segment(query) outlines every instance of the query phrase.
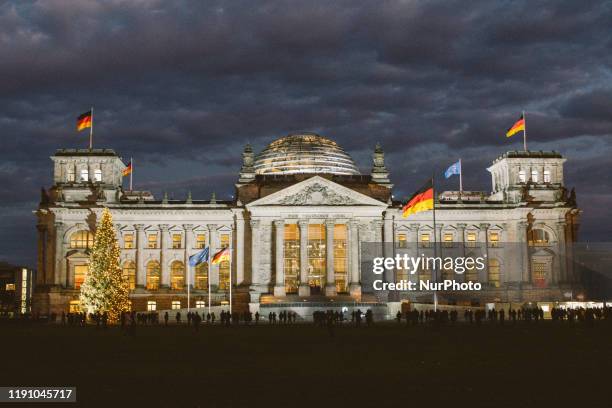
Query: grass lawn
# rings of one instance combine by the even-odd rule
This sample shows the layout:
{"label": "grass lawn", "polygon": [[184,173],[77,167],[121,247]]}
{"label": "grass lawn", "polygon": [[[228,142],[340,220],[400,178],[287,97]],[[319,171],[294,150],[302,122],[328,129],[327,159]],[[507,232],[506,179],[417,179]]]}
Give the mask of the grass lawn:
{"label": "grass lawn", "polygon": [[77,386],[78,406],[151,406],[252,407],[332,406],[405,407],[608,407],[612,406],[612,326],[601,324],[590,327],[546,322],[500,326],[405,327],[394,324],[380,324],[371,328],[336,327],[332,337],[327,329],[304,325],[281,327],[202,327],[197,333],[186,327],[137,327],[133,336],[116,328],[105,329],[50,326],[0,326],[3,358],[0,385]]}

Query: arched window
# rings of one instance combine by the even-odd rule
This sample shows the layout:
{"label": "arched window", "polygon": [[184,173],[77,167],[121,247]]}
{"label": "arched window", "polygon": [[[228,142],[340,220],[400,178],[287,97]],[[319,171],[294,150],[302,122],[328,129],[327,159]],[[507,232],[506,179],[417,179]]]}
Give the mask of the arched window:
{"label": "arched window", "polygon": [[147,290],[158,290],[159,286],[161,270],[159,262],[155,261],[151,261],[147,263],[146,269],[147,273],[146,278],[146,286]]}
{"label": "arched window", "polygon": [[538,183],[538,171],[534,169],[534,170],[531,171],[531,181],[534,183]]}
{"label": "arched window", "polygon": [[94,181],[97,182],[101,182],[102,180],[102,170],[100,169],[95,169],[94,172]]}
{"label": "arched window", "polygon": [[87,249],[93,247],[94,237],[92,233],[87,230],[80,230],[73,233],[70,238],[70,248],[77,249]]}
{"label": "arched window", "polygon": [[180,290],[184,289],[185,281],[185,269],[184,264],[180,261],[174,261],[171,265],[171,289],[176,290]]}
{"label": "arched window", "polygon": [[488,264],[488,281],[491,286],[496,287],[500,287],[500,263],[498,259],[490,258]]}
{"label": "arched window", "polygon": [[471,268],[466,268],[465,274],[465,278],[466,282],[478,282],[479,278],[479,270],[472,266]]}
{"label": "arched window", "polygon": [[127,283],[128,281],[129,288],[130,290],[134,290],[136,285],[136,266],[134,262],[132,261],[126,261],[123,266],[122,270],[123,274],[123,278]]}
{"label": "arched window", "polygon": [[195,268],[195,289],[200,290],[208,290],[208,262],[204,262],[199,264]]}
{"label": "arched window", "polygon": [[533,229],[528,232],[528,246],[545,246],[549,244],[550,240],[549,233],[542,229]]}
{"label": "arched window", "polygon": [[526,181],[526,174],[524,170],[520,170],[518,175],[519,177],[519,183],[525,183]]}

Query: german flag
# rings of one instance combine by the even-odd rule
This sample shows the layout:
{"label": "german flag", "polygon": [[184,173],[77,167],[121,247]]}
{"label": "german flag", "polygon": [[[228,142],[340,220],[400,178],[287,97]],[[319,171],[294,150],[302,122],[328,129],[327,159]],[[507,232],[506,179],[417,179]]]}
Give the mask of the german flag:
{"label": "german flag", "polygon": [[129,162],[129,163],[123,171],[122,174],[123,176],[127,176],[131,174],[132,172],[132,161]]}
{"label": "german flag", "polygon": [[77,131],[80,131],[87,128],[91,128],[92,124],[92,112],[91,110],[89,111],[84,113],[80,115],[77,119]]}
{"label": "german flag", "polygon": [[434,203],[433,199],[434,197],[432,180],[430,179],[423,187],[413,194],[413,195],[403,207],[403,217],[406,218],[412,214],[433,209]]}
{"label": "german flag", "polygon": [[218,264],[224,261],[229,261],[230,259],[230,252],[229,248],[225,248],[220,251],[216,253],[213,257],[211,261],[211,264]]}
{"label": "german flag", "polygon": [[508,129],[506,133],[506,137],[510,137],[521,131],[525,131],[525,122],[524,115],[521,115],[519,119],[514,123],[512,127]]}

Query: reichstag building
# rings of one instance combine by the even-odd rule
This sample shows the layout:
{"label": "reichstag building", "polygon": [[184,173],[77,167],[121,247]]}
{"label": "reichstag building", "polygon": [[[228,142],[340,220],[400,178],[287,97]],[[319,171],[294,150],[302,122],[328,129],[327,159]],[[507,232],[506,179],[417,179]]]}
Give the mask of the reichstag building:
{"label": "reichstag building", "polygon": [[[210,295],[211,305],[227,305],[231,284],[233,308],[254,311],[292,308],[305,318],[315,308],[349,305],[372,305],[388,315],[403,303],[432,303],[432,294],[424,292],[388,293],[372,291],[370,271],[364,255],[374,245],[385,255],[430,253],[434,242],[468,256],[474,250],[487,252],[486,268],[452,276],[453,271],[421,270],[414,274],[395,269],[385,272],[384,280],[451,278],[482,283],[483,291],[438,294],[439,304],[470,305],[498,302],[562,301],[580,288],[569,253],[576,239],[579,214],[574,197],[564,187],[563,167],[565,159],[557,152],[511,151],[496,157],[487,169],[491,177],[491,192],[449,191],[437,193],[435,230],[430,210],[402,218],[402,201],[393,199],[393,186],[381,146],[375,148],[370,174],[362,174],[351,157],[334,141],[314,133],[296,133],[274,141],[257,155],[248,144],[242,154],[242,166],[236,180],[234,200],[198,200],[189,195],[180,200],[154,197],[149,191],[128,191],[122,187],[122,172],[127,166],[112,149],[59,149],[53,156],[53,185],[41,191],[41,201],[37,210],[38,248],[38,270],[33,310],[44,313],[78,310],[79,289],[88,273],[89,250],[93,243],[95,228],[104,207],[111,209],[122,251],[121,265],[132,290],[132,308],[137,311],[187,308],[187,285],[190,285],[191,307],[206,307]],[[231,260],[217,265],[202,263],[188,271],[188,258],[207,245],[213,254],[225,246],[231,249]]]}

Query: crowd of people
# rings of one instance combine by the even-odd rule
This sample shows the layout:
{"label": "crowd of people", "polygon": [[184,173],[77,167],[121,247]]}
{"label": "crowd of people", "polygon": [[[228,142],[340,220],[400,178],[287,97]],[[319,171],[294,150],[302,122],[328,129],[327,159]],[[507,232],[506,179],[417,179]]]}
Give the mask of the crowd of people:
{"label": "crowd of people", "polygon": [[[292,310],[271,311],[266,314],[254,313],[247,311],[235,311],[231,313],[226,310],[221,311],[218,318],[215,312],[200,312],[196,310],[182,314],[181,311],[149,312],[128,312],[122,313],[118,322],[121,327],[185,325],[199,329],[201,324],[222,326],[259,324],[264,323],[268,325],[285,325],[311,321]],[[480,308],[473,309],[469,308],[460,313],[457,309],[445,310],[418,310],[398,311],[395,316],[396,322],[411,325],[455,323],[461,321],[465,323],[479,325],[485,322],[501,324],[509,323],[539,321],[549,318],[541,307],[524,308],[496,309],[485,310]],[[364,311],[357,309],[349,313],[336,310],[325,310],[315,311],[312,316],[312,324],[319,326],[353,325],[358,327],[364,324],[370,327],[374,322],[374,315],[371,309]],[[551,308],[550,313],[550,320],[559,321],[591,323],[597,321],[612,321],[612,307],[605,306],[601,308]],[[67,313],[63,312],[59,315],[53,313],[49,317],[49,321],[67,326],[82,326],[91,325],[106,327],[110,323],[107,313],[87,314],[83,312]],[[24,321],[39,321],[31,315],[21,316]]]}

